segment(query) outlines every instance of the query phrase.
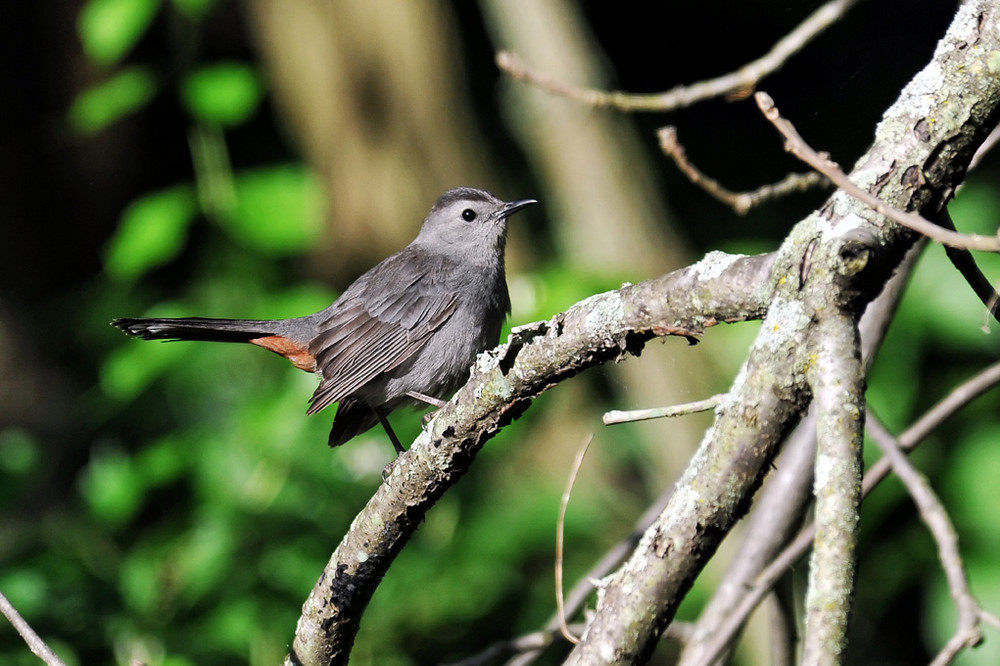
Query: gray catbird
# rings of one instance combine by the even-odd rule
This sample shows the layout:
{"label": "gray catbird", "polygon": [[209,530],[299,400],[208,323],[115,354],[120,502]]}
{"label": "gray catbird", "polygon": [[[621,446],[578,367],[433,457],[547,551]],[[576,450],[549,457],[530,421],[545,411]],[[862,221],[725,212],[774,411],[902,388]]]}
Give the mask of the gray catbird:
{"label": "gray catbird", "polygon": [[427,403],[439,405],[466,380],[476,354],[498,343],[501,326],[510,309],[504,262],[507,217],[536,201],[529,199],[505,203],[484,190],[457,187],[442,194],[431,208],[415,240],[359,277],[332,305],[310,316],[276,320],[245,320],[202,318],[121,318],[111,323],[128,334],[146,339],[248,342],[282,355],[299,368],[322,376],[307,413],[313,414],[336,402],[340,402],[329,437],[330,447],[339,445],[381,422],[398,452],[402,449],[385,416],[399,406]]}

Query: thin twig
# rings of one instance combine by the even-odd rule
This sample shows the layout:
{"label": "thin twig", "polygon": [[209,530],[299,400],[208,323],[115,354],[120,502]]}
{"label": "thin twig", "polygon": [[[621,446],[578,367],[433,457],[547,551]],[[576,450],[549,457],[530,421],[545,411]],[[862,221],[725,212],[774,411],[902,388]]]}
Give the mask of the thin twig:
{"label": "thin twig", "polygon": [[952,662],[963,649],[981,644],[983,637],[979,623],[981,606],[972,594],[967,574],[958,546],[958,537],[953,524],[946,510],[926,479],[913,465],[901,449],[896,439],[880,421],[869,406],[866,421],[868,433],[883,452],[896,475],[903,483],[915,504],[937,545],[940,559],[952,597],[958,610],[958,625],[952,637],[934,659],[931,665],[944,666]]}
{"label": "thin twig", "polygon": [[593,432],[587,438],[575,457],[560,504],[557,524],[555,568],[555,585],[557,612],[559,619],[559,629],[565,639],[574,644],[580,643],[578,637],[570,632],[567,624],[564,606],[563,585],[564,528],[566,511],[575,481],[584,458],[593,439]]}
{"label": "thin twig", "polygon": [[[497,663],[503,658],[512,657],[507,666],[524,666],[534,660],[533,657],[558,641],[561,635],[558,627],[547,627],[541,630],[510,639],[497,642],[476,654],[443,666],[486,666]],[[664,631],[664,638],[681,642],[689,640],[692,630],[692,624],[685,622],[674,622]],[[581,622],[568,625],[571,632],[582,633],[586,628],[586,624]]]}
{"label": "thin twig", "polygon": [[499,67],[515,79],[530,83],[545,90],[593,107],[609,107],[628,112],[643,111],[663,112],[683,108],[704,100],[725,96],[739,96],[753,90],[760,80],[780,69],[788,59],[829,26],[839,20],[857,0],[832,0],[819,8],[773,46],[767,54],[723,76],[685,86],[679,86],[669,91],[651,94],[632,94],[621,92],[611,92],[575,86],[529,69],[512,52],[502,51],[497,54],[496,61]]}
{"label": "thin twig", "polygon": [[[988,317],[1000,318],[1000,299],[993,285],[983,273],[976,262],[974,257],[968,250],[945,245],[944,249],[948,258],[970,286],[986,307],[986,319],[984,323],[984,328],[988,333]],[[938,215],[937,222],[943,228],[955,231],[955,226],[947,208],[943,208]]]}
{"label": "thin twig", "polygon": [[785,149],[824,175],[838,187],[871,208],[877,213],[897,223],[943,244],[965,249],[995,252],[1000,251],[1000,237],[974,234],[963,234],[945,229],[919,215],[894,208],[852,182],[836,163],[825,154],[818,153],[805,142],[791,123],[781,116],[772,99],[766,92],[756,92],[755,99],[762,112],[786,139]]}
{"label": "thin twig", "polygon": [[977,167],[981,161],[995,146],[1000,140],[1000,126],[996,126],[983,142],[974,154],[970,162],[968,170],[971,171]]}
{"label": "thin twig", "polygon": [[4,595],[0,592],[0,611],[23,638],[33,653],[50,666],[66,666],[64,662],[60,659],[23,618],[16,609]]}
{"label": "thin twig", "polygon": [[951,391],[945,398],[929,410],[903,433],[898,438],[901,447],[905,450],[911,449],[960,409],[973,400],[1000,384],[1000,361],[989,366]]}
{"label": "thin twig", "polygon": [[796,648],[798,640],[797,620],[793,579],[791,572],[786,572],[775,589],[769,597],[768,610],[770,660],[771,666],[793,666],[796,662]]}
{"label": "thin twig", "polygon": [[[566,614],[571,616],[581,609],[595,588],[595,582],[615,570],[637,545],[642,535],[662,511],[673,493],[672,485],[660,495],[644,512],[636,522],[632,532],[618,543],[609,549],[593,567],[583,575],[566,596]],[[668,627],[665,637],[675,637],[685,641],[691,632],[691,626],[675,622]],[[529,650],[512,662],[509,666],[526,666],[534,662],[541,654],[545,647]],[[559,628],[559,619],[556,613],[545,626],[544,631],[557,633]],[[683,631],[673,632],[675,625],[684,625]]]}
{"label": "thin twig", "polygon": [[980,609],[980,620],[996,629],[1000,630],[1000,618],[998,618],[984,609]]}
{"label": "thin twig", "polygon": [[744,215],[753,208],[766,202],[796,192],[802,192],[814,187],[830,184],[820,173],[813,171],[803,174],[789,174],[781,181],[747,192],[733,192],[698,169],[687,157],[685,150],[678,140],[676,128],[670,125],[659,129],[657,133],[662,151],[674,160],[677,167],[694,184],[700,187],[711,196],[732,208],[737,214]]}
{"label": "thin twig", "polygon": [[[535,650],[541,650],[553,644],[559,635],[558,629],[544,629],[512,639],[498,642],[476,654],[456,662],[452,662],[445,666],[483,666],[496,663],[503,658]],[[582,632],[585,628],[585,623],[576,623],[568,627],[575,632]]]}
{"label": "thin twig", "polygon": [[694,414],[714,409],[726,394],[717,394],[703,400],[657,408],[630,410],[626,411],[618,410],[607,411],[603,416],[603,423],[607,425]]}

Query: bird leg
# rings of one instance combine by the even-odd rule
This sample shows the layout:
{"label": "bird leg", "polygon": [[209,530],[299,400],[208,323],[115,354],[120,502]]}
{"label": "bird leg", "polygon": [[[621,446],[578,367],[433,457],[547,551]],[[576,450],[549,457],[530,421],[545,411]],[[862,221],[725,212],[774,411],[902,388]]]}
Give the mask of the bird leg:
{"label": "bird leg", "polygon": [[397,456],[401,454],[405,451],[398,438],[394,432],[385,415],[379,407],[372,407],[374,412],[386,433],[390,439],[392,444],[396,451]]}
{"label": "bird leg", "polygon": [[[414,391],[407,391],[406,395],[416,400],[426,403],[439,409],[445,405],[446,401],[421,393]],[[422,425],[425,427],[436,412],[429,412],[422,417]]]}
{"label": "bird leg", "polygon": [[406,395],[414,399],[439,408],[443,407],[446,403],[446,401],[421,393],[414,391],[407,391]]}

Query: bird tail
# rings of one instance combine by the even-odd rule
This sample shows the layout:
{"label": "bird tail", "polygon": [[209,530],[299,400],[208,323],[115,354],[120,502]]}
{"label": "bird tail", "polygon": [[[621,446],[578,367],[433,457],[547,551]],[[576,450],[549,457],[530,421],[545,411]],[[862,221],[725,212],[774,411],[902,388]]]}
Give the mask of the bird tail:
{"label": "bird tail", "polygon": [[335,447],[340,445],[360,434],[370,429],[380,422],[377,413],[369,406],[352,397],[346,397],[339,401],[338,409],[331,428],[328,443],[330,447]]}
{"label": "bird tail", "polygon": [[116,319],[110,323],[128,334],[148,340],[174,340],[228,342],[248,342],[274,333],[275,322],[264,320],[244,320],[189,317],[191,318],[126,318]]}

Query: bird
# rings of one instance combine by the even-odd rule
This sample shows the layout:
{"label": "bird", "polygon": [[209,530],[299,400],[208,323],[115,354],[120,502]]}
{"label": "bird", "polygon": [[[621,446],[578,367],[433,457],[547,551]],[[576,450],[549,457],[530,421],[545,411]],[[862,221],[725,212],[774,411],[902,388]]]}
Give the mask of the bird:
{"label": "bird", "polygon": [[300,369],[320,375],[306,413],[312,415],[338,402],[328,441],[330,447],[340,446],[380,422],[398,454],[405,451],[385,417],[399,407],[427,404],[440,407],[467,379],[476,355],[498,343],[502,324],[511,311],[505,272],[507,217],[538,201],[531,199],[504,202],[483,189],[461,187],[448,190],[435,201],[413,242],[362,274],[329,306],[313,314],[288,319],[254,320],[195,317],[171,318],[117,318],[110,323],[127,334],[145,340],[235,342],[252,344],[283,356]]}

